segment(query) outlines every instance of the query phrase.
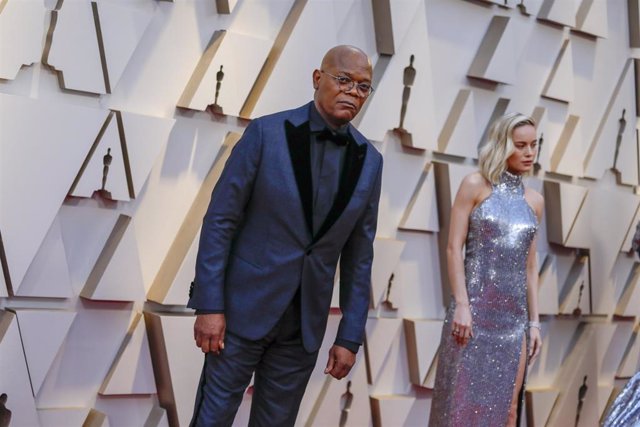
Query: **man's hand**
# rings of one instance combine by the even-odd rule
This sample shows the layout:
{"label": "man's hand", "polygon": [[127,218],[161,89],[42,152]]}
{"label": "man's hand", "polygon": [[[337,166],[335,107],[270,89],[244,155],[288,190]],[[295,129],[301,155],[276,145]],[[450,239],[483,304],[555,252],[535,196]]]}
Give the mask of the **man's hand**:
{"label": "man's hand", "polygon": [[343,378],[348,374],[355,362],[356,358],[356,354],[345,348],[334,344],[329,351],[329,356],[327,365],[324,371],[325,374],[330,374],[335,378],[339,380]]}
{"label": "man's hand", "polygon": [[226,326],[226,322],[224,314],[201,314],[196,316],[194,327],[194,337],[196,344],[202,351],[204,353],[212,352],[218,355],[224,348],[224,339]]}

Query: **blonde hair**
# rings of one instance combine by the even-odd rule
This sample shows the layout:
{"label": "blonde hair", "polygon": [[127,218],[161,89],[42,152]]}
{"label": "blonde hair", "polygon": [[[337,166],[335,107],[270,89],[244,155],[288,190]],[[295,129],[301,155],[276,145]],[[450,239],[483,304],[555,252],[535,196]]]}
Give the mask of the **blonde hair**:
{"label": "blonde hair", "polygon": [[507,168],[507,160],[515,150],[514,144],[512,138],[512,134],[515,128],[527,125],[536,126],[535,121],[529,116],[519,113],[514,112],[505,114],[494,122],[491,127],[488,134],[488,138],[484,145],[480,148],[479,157],[479,165],[480,173],[490,182],[494,184],[499,183],[500,176]]}

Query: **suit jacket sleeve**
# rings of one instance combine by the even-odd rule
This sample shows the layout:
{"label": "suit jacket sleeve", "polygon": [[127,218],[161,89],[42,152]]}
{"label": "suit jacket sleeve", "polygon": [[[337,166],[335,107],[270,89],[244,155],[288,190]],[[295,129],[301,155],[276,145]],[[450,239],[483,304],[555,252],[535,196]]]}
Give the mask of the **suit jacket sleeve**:
{"label": "suit jacket sleeve", "polygon": [[351,234],[342,249],[340,265],[340,305],[342,316],[337,335],[337,340],[343,340],[361,344],[364,339],[365,326],[371,297],[371,273],[373,257],[373,246],[377,225],[378,207],[381,189],[382,163],[381,155],[376,179],[365,210],[357,222]]}
{"label": "suit jacket sleeve", "polygon": [[196,263],[195,278],[187,307],[213,312],[224,312],[224,294],[225,272],[232,243],[237,229],[242,220],[245,208],[250,199],[261,158],[262,136],[260,120],[255,120],[250,123],[240,140],[236,143],[214,188],[208,208],[203,221]]}

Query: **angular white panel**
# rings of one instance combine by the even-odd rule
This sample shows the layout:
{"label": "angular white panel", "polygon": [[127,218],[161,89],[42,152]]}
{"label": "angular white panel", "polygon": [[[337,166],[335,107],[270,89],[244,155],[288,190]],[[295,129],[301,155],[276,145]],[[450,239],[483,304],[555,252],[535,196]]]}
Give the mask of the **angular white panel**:
{"label": "angular white panel", "polygon": [[0,311],[0,373],[0,393],[7,393],[6,407],[12,411],[11,426],[35,426],[39,424],[29,378],[29,374],[25,359],[18,324],[13,313],[6,311]]}
{"label": "angular white panel", "polygon": [[40,421],[40,425],[43,427],[77,426],[82,426],[90,412],[90,408],[53,408],[49,409],[38,409],[38,417]]}
{"label": "angular white panel", "polygon": [[532,426],[530,422],[527,427],[545,427],[550,414],[559,394],[559,391],[554,389],[528,389],[526,392],[526,399],[527,419],[534,421]]}
{"label": "angular white panel", "polygon": [[76,316],[75,312],[56,310],[41,310],[21,309],[16,311],[17,317],[30,376],[34,395],[37,395],[56,355],[65,339],[73,321]]}
{"label": "angular white panel", "polygon": [[608,11],[607,2],[596,0],[582,0],[576,15],[576,30],[588,34],[598,37],[605,38],[608,36]]}
{"label": "angular white panel", "polygon": [[616,374],[619,378],[629,378],[636,374],[636,372],[640,371],[640,340],[636,331],[629,341],[629,345],[626,349],[626,352]]}
{"label": "angular white panel", "polygon": [[376,308],[387,288],[390,277],[397,265],[405,245],[405,242],[398,240],[386,238],[376,238],[374,241],[374,261],[372,267],[371,281],[372,283],[372,306]]}
{"label": "angular white panel", "polygon": [[121,112],[121,116],[128,156],[128,160],[131,171],[131,187],[133,191],[133,197],[137,197],[141,192],[144,185],[148,177],[152,167],[155,163],[168,142],[171,131],[175,123],[175,119],[167,119],[148,116],[125,112]]}
{"label": "angular white panel", "polygon": [[420,177],[413,195],[399,225],[399,229],[408,230],[436,232],[440,230],[439,229],[436,194],[435,189],[435,177],[431,170],[431,163],[425,169]]}
{"label": "angular white panel", "polygon": [[162,303],[166,305],[185,305],[188,298],[188,294],[190,283],[194,280],[194,275],[198,248],[200,239],[200,232],[198,232],[182,262],[182,263],[168,292]]}
{"label": "angular white panel", "polygon": [[156,394],[156,386],[151,361],[150,351],[144,322],[140,314],[135,317],[116,358],[99,391],[103,395],[151,394]]}
{"label": "angular white panel", "polygon": [[574,27],[577,7],[576,0],[544,0],[544,2],[540,8],[537,17],[542,20],[549,21],[553,23],[565,26]]}
{"label": "angular white panel", "polygon": [[106,197],[113,200],[130,201],[125,166],[117,119],[115,113],[110,113],[104,125],[104,132],[99,133],[97,140],[90,153],[85,168],[79,172],[81,174],[75,186],[69,194],[78,197],[91,197],[95,191],[104,189],[107,193]]}
{"label": "angular white panel", "polygon": [[586,197],[588,190],[587,188],[571,184],[561,183],[560,187],[561,217],[563,237],[563,242],[566,242],[573,225],[575,222]]}
{"label": "angular white panel", "polygon": [[412,383],[419,386],[423,386],[429,373],[434,370],[435,360],[441,337],[443,321],[439,321],[418,319],[405,319],[404,322],[411,378]]}
{"label": "angular white panel", "polygon": [[542,96],[552,99],[568,103],[573,101],[574,95],[574,84],[573,80],[574,76],[573,57],[570,40],[566,39],[563,44],[556,60],[553,66],[542,91]]}
{"label": "angular white panel", "polygon": [[[217,105],[221,106],[226,115],[238,116],[269,53],[273,44],[273,40],[227,31],[224,36],[212,60],[207,64],[199,63],[194,72],[203,74],[196,88],[191,89],[188,85],[185,91],[194,90],[191,99],[181,99],[177,104],[182,107],[204,111],[209,104],[214,104],[218,73],[222,67],[223,77],[221,81]],[[206,70],[200,70],[199,66],[207,66]]]}
{"label": "angular white panel", "polygon": [[110,2],[98,2],[97,7],[99,18],[109,82],[111,90],[116,87],[126,67],[156,11],[156,5],[150,0],[143,1],[114,3]]}
{"label": "angular white panel", "polygon": [[600,374],[599,384],[613,387],[615,383],[615,375],[625,355],[626,347],[633,335],[634,331],[634,321],[614,321],[611,325],[613,332],[609,331],[605,325],[599,325],[597,346]]}
{"label": "angular white panel", "polygon": [[108,112],[66,104],[62,104],[7,95],[0,95],[0,116],[3,120],[0,130],[0,138],[3,142],[0,146],[0,192],[2,199],[0,206],[0,227],[12,281],[19,284],[48,231],[73,181],[78,167],[82,162]]}
{"label": "angular white panel", "polygon": [[99,94],[107,94],[100,55],[97,33],[91,2],[65,1],[58,13],[47,63],[61,73],[61,84],[63,88],[68,89]]}
{"label": "angular white panel", "polygon": [[605,170],[613,167],[616,151],[618,151],[616,168],[621,174],[621,182],[633,185],[638,185],[638,159],[636,135],[637,120],[636,116],[635,81],[632,63],[629,59],[624,67],[619,80],[612,94],[590,146],[585,161],[585,175],[598,179],[602,177]]}
{"label": "angular white panel", "polygon": [[407,0],[402,2],[390,2],[391,14],[396,52],[390,59],[375,89],[357,119],[359,130],[369,138],[378,141],[384,140],[386,131],[399,127],[404,87],[404,79],[405,69],[409,66],[411,54],[414,56],[415,77],[410,88],[403,128],[411,134],[413,146],[422,149],[435,149],[436,125],[430,48],[428,43],[414,43],[415,40],[425,40],[429,39],[426,6],[424,1]]}
{"label": "angular white panel", "polygon": [[[374,424],[380,426],[391,426],[395,425],[400,426],[405,425],[405,421],[409,415],[416,398],[412,396],[400,395],[372,395],[371,400]],[[423,422],[427,423],[427,419]]]}
{"label": "angular white panel", "polygon": [[556,314],[559,312],[558,301],[558,288],[557,265],[557,258],[553,255],[548,255],[543,266],[539,261],[538,265],[541,265],[538,288],[538,309],[540,314]]}
{"label": "angular white panel", "polygon": [[138,254],[138,248],[133,224],[128,217],[121,215],[116,224],[81,293],[83,297],[95,300],[118,301],[139,301],[144,299],[144,289]]}
{"label": "angular white panel", "polygon": [[14,292],[16,296],[20,296],[62,298],[71,298],[74,294],[71,286],[71,282],[66,253],[63,241],[59,216],[57,216],[50,228],[26,273],[22,282],[18,288],[14,287]]}
{"label": "angular white panel", "polygon": [[516,79],[516,62],[513,57],[516,57],[516,40],[518,35],[516,27],[516,23],[512,22],[508,16],[494,16],[491,21],[468,72],[467,76],[498,83],[509,84],[513,84]]}
{"label": "angular white panel", "polygon": [[629,227],[625,241],[621,249],[621,252],[628,252],[632,250],[632,244],[633,238],[635,234],[637,225],[640,221],[640,208],[636,213],[636,214]]}
{"label": "angular white panel", "polygon": [[229,14],[233,13],[236,6],[238,2],[238,0],[216,0],[216,4],[217,12],[221,14]]}
{"label": "angular white panel", "polygon": [[[590,190],[577,218],[572,231],[567,239],[566,246],[580,248],[591,248],[591,266],[592,300],[594,304],[595,313],[608,313],[614,310],[615,304],[613,287],[609,285],[611,280],[609,276],[621,247],[624,242],[629,225],[636,212],[640,199],[635,195],[605,188],[595,188]],[[615,211],[609,208],[615,206]]]}
{"label": "angular white panel", "polygon": [[393,341],[400,332],[402,325],[402,319],[382,318],[370,318],[367,323],[366,330],[366,347],[372,384],[376,382],[390,349],[389,343]]}
{"label": "angular white panel", "polygon": [[477,158],[477,144],[478,132],[473,99],[474,99],[473,92],[469,89],[461,89],[458,94],[451,107],[445,122],[438,138],[438,152],[462,157]]}
{"label": "angular white panel", "polygon": [[42,54],[45,27],[44,23],[46,10],[41,2],[13,0],[5,0],[5,6],[1,7],[0,20],[0,59],[0,79],[13,80],[22,66],[39,62]]}
{"label": "angular white panel", "polygon": [[[326,376],[326,384],[321,395],[317,400],[310,418],[306,421],[305,426],[354,426],[369,425],[371,417],[365,362],[361,352],[349,375],[341,380],[337,380],[330,376]],[[302,421],[299,416],[298,422]]]}
{"label": "angular white panel", "polygon": [[80,300],[77,306],[77,315],[53,363],[37,396],[37,405],[39,409],[81,407],[89,408],[93,406],[100,386],[114,359],[130,324],[132,316],[132,304],[109,304]]}
{"label": "angular white panel", "polygon": [[577,160],[584,152],[586,146],[585,141],[582,135],[582,124],[578,116],[569,115],[565,123],[561,134],[553,149],[553,153],[551,157],[551,165],[550,170],[557,173],[572,176],[583,176],[583,169],[581,163]]}

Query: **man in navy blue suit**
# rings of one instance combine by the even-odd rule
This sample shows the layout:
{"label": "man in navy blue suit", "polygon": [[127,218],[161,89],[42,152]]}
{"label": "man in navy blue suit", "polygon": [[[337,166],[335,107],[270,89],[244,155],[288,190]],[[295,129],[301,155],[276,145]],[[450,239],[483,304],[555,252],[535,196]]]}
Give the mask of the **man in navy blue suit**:
{"label": "man in navy blue suit", "polygon": [[342,316],[334,343],[329,352],[325,373],[340,380],[349,373],[363,339],[370,298],[370,280],[381,183],[382,156],[350,123],[373,90],[371,62],[365,53],[353,46],[337,46],[327,52],[319,69],[313,71],[314,100],[304,106],[253,120],[233,150],[215,187],[203,222],[194,280],[188,306],[197,310],[193,337],[206,356],[191,424],[195,426],[231,426],[251,376],[255,373],[249,426],[293,426],[326,329],[337,263],[340,258],[340,305]]}

